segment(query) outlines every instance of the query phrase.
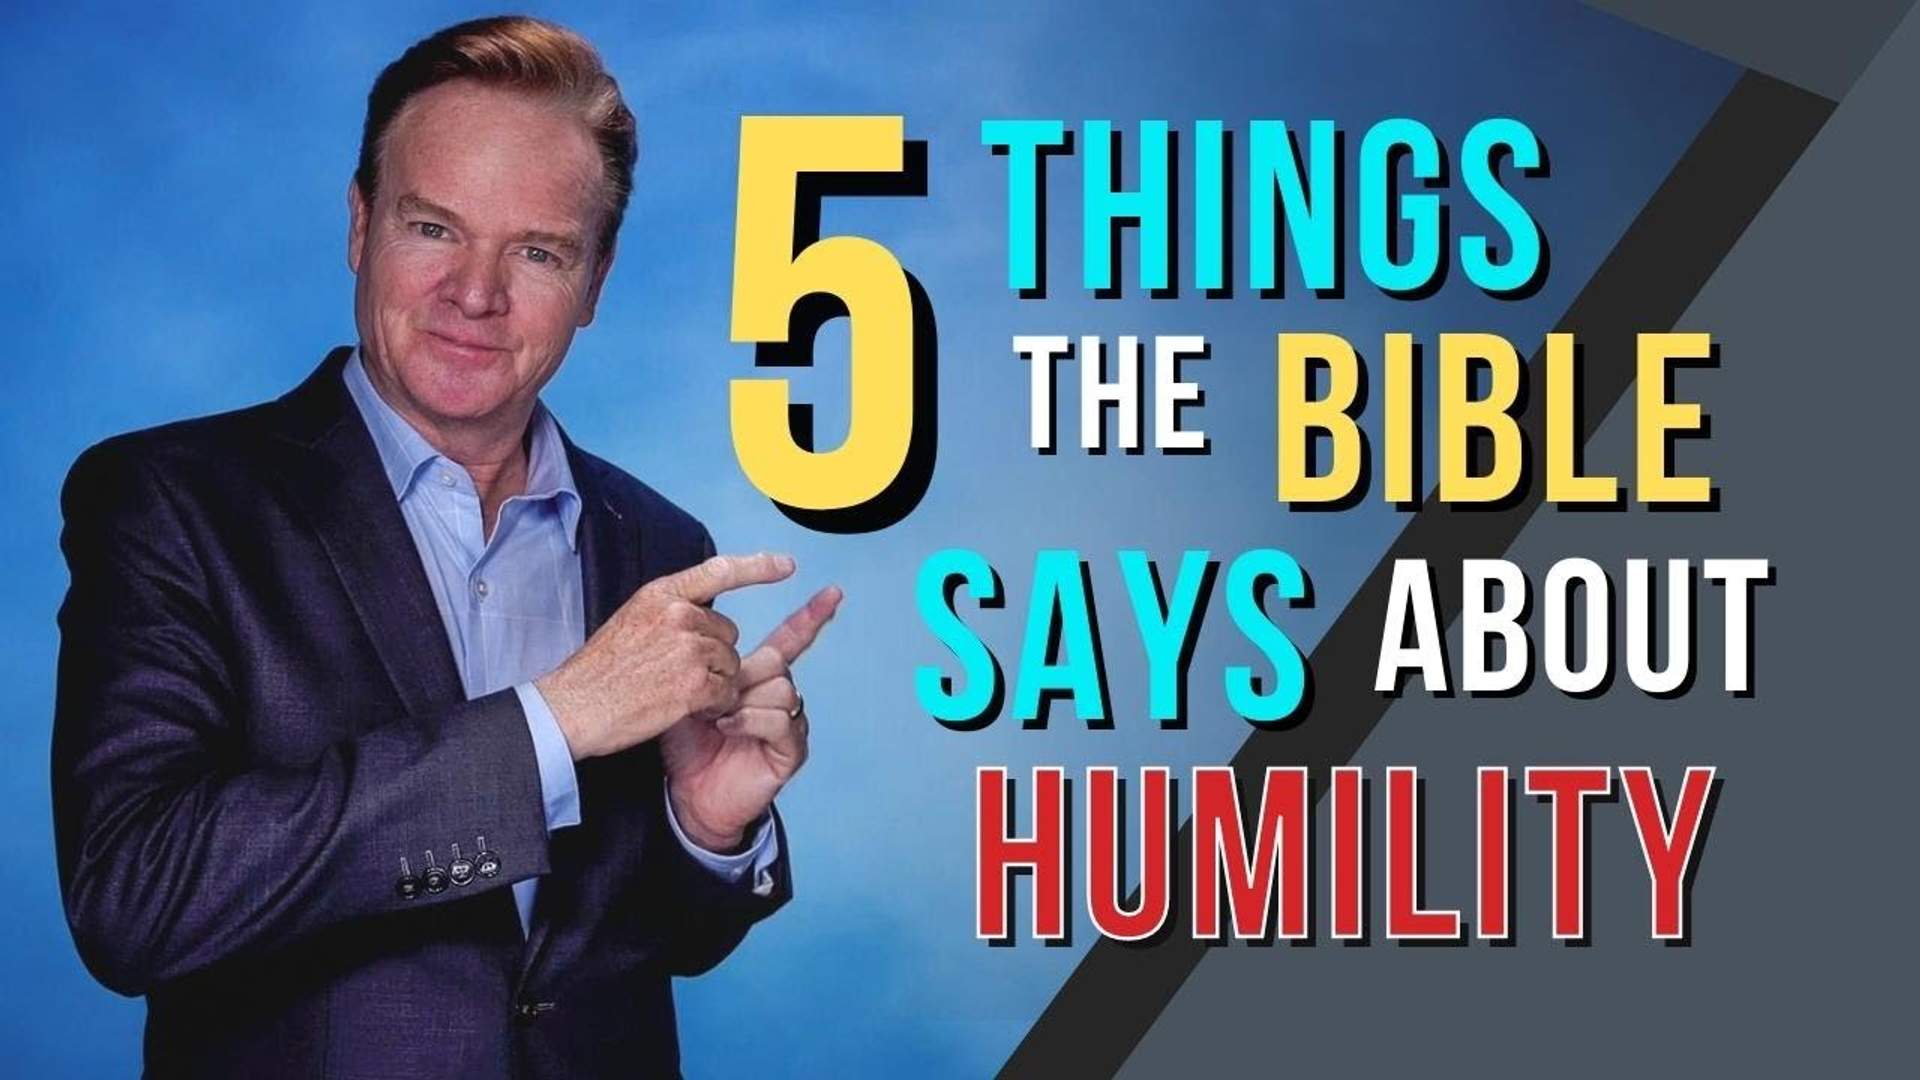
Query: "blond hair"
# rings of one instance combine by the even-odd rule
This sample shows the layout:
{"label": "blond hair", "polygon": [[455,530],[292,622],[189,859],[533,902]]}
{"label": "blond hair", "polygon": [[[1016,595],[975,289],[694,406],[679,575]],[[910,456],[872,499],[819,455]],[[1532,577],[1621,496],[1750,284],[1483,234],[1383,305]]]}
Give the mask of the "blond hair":
{"label": "blond hair", "polygon": [[599,239],[602,254],[610,249],[623,218],[631,190],[637,147],[636,121],[594,47],[576,32],[548,21],[518,15],[484,18],[449,26],[417,42],[381,72],[370,91],[355,180],[362,197],[371,203],[377,190],[384,134],[409,99],[434,86],[462,79],[550,98],[574,111],[591,131],[601,156],[607,194],[605,221]]}

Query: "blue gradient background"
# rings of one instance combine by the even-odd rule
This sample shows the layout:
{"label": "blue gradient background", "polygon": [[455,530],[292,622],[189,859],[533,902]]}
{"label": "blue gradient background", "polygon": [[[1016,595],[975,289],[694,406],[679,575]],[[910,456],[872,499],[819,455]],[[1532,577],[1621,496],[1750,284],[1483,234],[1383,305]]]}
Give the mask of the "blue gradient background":
{"label": "blue gradient background", "polygon": [[[783,799],[795,861],[796,900],[715,973],[679,987],[687,1070],[694,1075],[980,1075],[999,1066],[1092,939],[1079,899],[1072,947],[987,948],[971,934],[971,782],[975,765],[1190,764],[1225,761],[1249,730],[1226,709],[1217,672],[1258,658],[1215,606],[1194,660],[1191,729],[1162,732],[1143,722],[1146,685],[1112,551],[1137,545],[1170,562],[1184,548],[1285,547],[1311,575],[1317,603],[1281,617],[1293,639],[1309,648],[1406,518],[1371,500],[1344,514],[1290,514],[1272,500],[1272,334],[1280,328],[1339,331],[1374,359],[1385,330],[1506,332],[1529,354],[1732,83],[1732,66],[1571,4],[1265,4],[1180,14],[1160,5],[1000,5],[949,13],[748,3],[722,16],[608,5],[534,5],[597,41],[641,118],[638,188],[597,324],[581,336],[546,398],[578,441],[640,475],[709,523],[723,548],[790,550],[801,580],[730,603],[750,635],[828,580],[847,587],[846,608],[799,672],[815,719],[815,757]],[[118,1075],[136,1071],[143,1007],[93,985],[75,958],[59,911],[46,772],[57,608],[64,586],[56,492],[80,449],[110,433],[268,399],[296,383],[332,344],[353,340],[343,209],[366,89],[377,70],[419,35],[481,11],[462,5],[352,2],[264,10],[255,4],[87,5],[0,17],[0,79],[11,120],[0,153],[0,189],[17,237],[0,269],[5,497],[0,503],[6,738],[0,769],[0,895],[6,896],[0,1038],[16,1075]],[[1460,275],[1422,304],[1386,299],[1365,282],[1350,251],[1346,300],[1197,299],[1095,301],[1077,288],[1079,175],[1076,158],[1052,159],[1050,301],[1019,301],[1004,288],[1005,162],[978,145],[981,118],[1170,119],[1190,155],[1192,120],[1218,117],[1240,132],[1251,117],[1339,120],[1351,155],[1368,123],[1395,114],[1423,119],[1452,150],[1473,120],[1502,113],[1526,120],[1551,152],[1552,178],[1512,182],[1552,242],[1552,275],[1535,298],[1506,304],[1476,293]],[[750,368],[751,350],[727,342],[737,125],[741,113],[900,113],[930,148],[928,198],[829,202],[822,231],[858,232],[886,243],[923,282],[939,317],[941,439],[931,490],[906,521],[874,536],[813,535],[774,511],[739,475],[726,427],[726,381]],[[946,659],[912,611],[913,576],[925,554],[945,546],[977,547],[1002,571],[1011,603],[974,620],[1012,673],[1035,548],[1078,547],[1092,560],[1118,725],[1088,733],[1062,711],[1048,731],[947,732],[917,710],[912,669]],[[1020,333],[1206,333],[1214,358],[1188,367],[1210,398],[1187,418],[1213,435],[1211,457],[1035,455],[1026,449],[1026,368],[1008,345]],[[794,376],[831,444],[844,430],[844,374],[830,365]],[[1458,192],[1449,197],[1456,232],[1486,223]],[[822,333],[820,356],[844,356],[844,326]],[[1059,429],[1071,447],[1078,421],[1065,411]]]}

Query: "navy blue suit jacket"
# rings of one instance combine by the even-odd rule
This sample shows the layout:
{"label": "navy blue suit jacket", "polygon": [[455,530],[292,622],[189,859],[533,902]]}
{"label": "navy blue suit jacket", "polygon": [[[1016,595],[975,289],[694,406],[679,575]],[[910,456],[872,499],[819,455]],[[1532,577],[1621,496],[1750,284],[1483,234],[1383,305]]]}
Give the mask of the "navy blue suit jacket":
{"label": "navy blue suit jacket", "polygon": [[[655,745],[578,763],[582,825],[548,835],[532,741],[511,689],[467,702],[424,571],[367,431],[341,380],[342,348],[290,394],[261,406],[116,437],[83,453],[63,489],[63,546],[73,580],[63,607],[52,772],[59,871],[67,916],[84,963],[109,988],[148,997],[145,1059],[148,1076],[489,1078],[674,1075],[678,1058],[669,975],[705,971],[790,895],[784,834],[770,897],[721,881],[686,855],[663,819],[663,774]],[[705,528],[649,488],[566,442],[581,500],[580,545],[588,634],[646,580],[690,566],[713,551]],[[509,884],[544,875],[529,936],[523,938]],[[452,844],[472,864],[483,841],[494,857],[437,882],[424,874],[428,851],[441,872],[452,867]],[[400,887],[403,856],[422,887]]]}

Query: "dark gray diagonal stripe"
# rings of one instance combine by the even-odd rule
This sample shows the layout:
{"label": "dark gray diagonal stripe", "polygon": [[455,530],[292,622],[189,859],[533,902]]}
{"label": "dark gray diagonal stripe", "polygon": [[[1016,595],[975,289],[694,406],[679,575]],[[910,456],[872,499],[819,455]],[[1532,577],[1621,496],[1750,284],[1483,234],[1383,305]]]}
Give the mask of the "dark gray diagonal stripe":
{"label": "dark gray diagonal stripe", "polygon": [[[1589,438],[1633,381],[1635,334],[1672,328],[1833,110],[1834,102],[1769,77],[1748,71],[1740,79],[1555,327],[1574,332],[1580,344],[1584,439]],[[1331,767],[1349,762],[1393,700],[1371,689],[1393,565],[1398,559],[1428,559],[1438,596],[1458,595],[1461,559],[1500,556],[1541,502],[1542,485],[1530,479],[1522,499],[1502,510],[1455,509],[1429,501],[1417,512],[1315,648],[1310,661],[1317,690],[1312,716],[1292,730],[1254,733],[1233,758],[1244,801],[1258,802],[1265,767],[1306,765],[1311,771],[1310,799],[1319,801]],[[1011,1078],[1115,1074],[1210,947],[1179,929],[1150,947],[1098,940],[1084,957],[999,1074]],[[1520,424],[1530,447],[1543,447],[1544,394],[1531,393]],[[1190,821],[1179,833],[1175,866],[1187,864],[1192,846]],[[1191,911],[1186,874],[1178,874],[1177,911]]]}

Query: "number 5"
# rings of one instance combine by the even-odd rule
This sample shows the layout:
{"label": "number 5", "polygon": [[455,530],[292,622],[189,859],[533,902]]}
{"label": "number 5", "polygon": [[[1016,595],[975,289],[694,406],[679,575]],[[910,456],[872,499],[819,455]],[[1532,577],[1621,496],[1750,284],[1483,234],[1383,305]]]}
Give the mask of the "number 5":
{"label": "number 5", "polygon": [[[750,116],[742,118],[731,322],[733,342],[788,343],[790,317],[811,298],[830,297],[843,304],[850,321],[850,419],[846,440],[836,448],[818,452],[796,441],[788,417],[807,408],[791,404],[789,382],[783,378],[735,378],[731,385],[731,426],[736,455],[746,476],[758,489],[788,511],[839,512],[874,504],[908,472],[916,446],[916,400],[924,400],[932,386],[916,386],[916,375],[930,382],[931,371],[916,372],[916,356],[932,342],[917,341],[916,292],[906,271],[885,247],[863,237],[844,235],[813,239],[811,222],[817,222],[817,204],[798,206],[804,174],[899,174],[905,170],[904,118],[896,116]],[[810,352],[813,325],[794,324],[792,347]],[[801,519],[822,528],[818,518]]]}

